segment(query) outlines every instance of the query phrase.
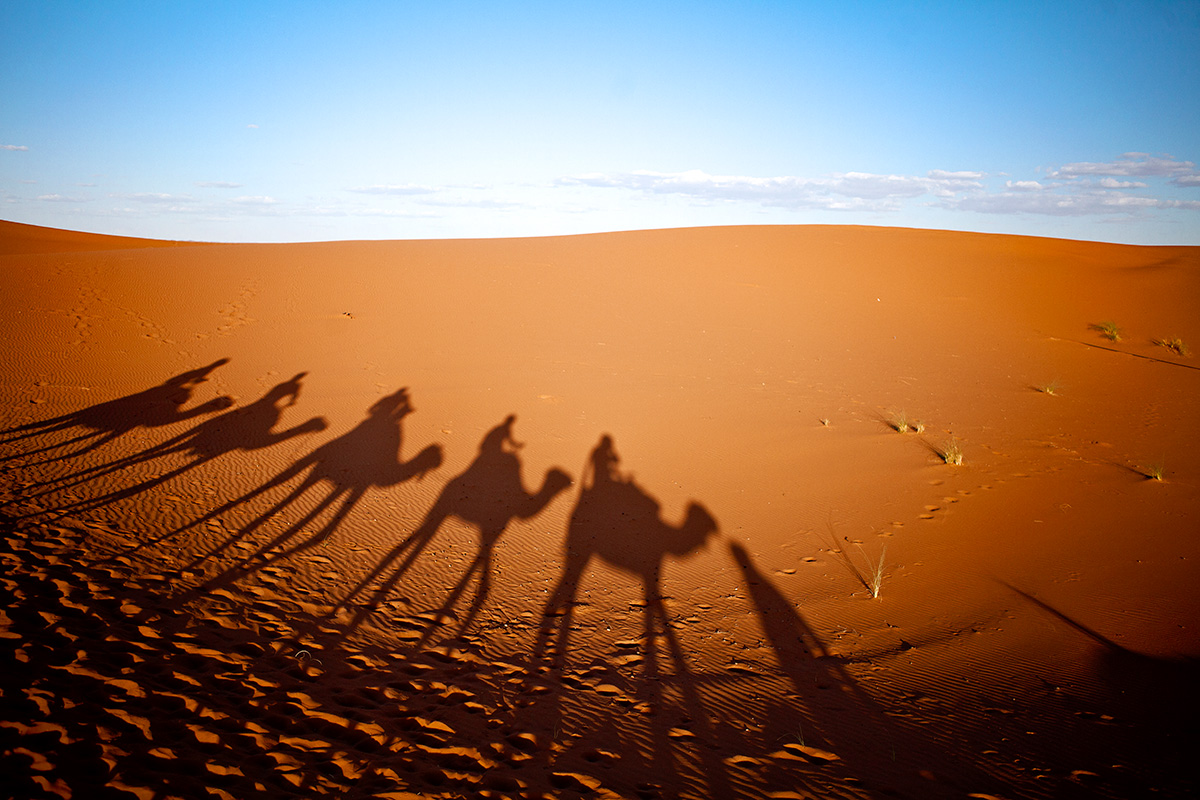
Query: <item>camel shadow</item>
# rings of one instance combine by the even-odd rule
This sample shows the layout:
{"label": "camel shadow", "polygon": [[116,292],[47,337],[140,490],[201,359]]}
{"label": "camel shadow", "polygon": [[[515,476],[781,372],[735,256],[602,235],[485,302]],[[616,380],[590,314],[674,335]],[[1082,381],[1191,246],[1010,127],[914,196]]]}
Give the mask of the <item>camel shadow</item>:
{"label": "camel shadow", "polygon": [[[674,526],[662,520],[660,503],[629,478],[622,476],[616,468],[619,461],[610,436],[604,435],[592,452],[589,465],[590,482],[583,482],[577,503],[570,518],[565,547],[565,566],[544,611],[535,651],[537,658],[552,650],[555,667],[565,668],[570,646],[569,638],[581,579],[595,557],[641,580],[645,609],[645,633],[647,648],[647,669],[652,673],[656,669],[654,657],[659,628],[678,662],[681,656],[661,593],[662,566],[666,556],[683,557],[703,548],[719,528],[713,516],[698,502],[689,503],[682,523]],[[559,631],[554,638],[555,619]]]}
{"label": "camel shadow", "polygon": [[82,469],[63,477],[35,484],[31,488],[50,487],[23,499],[35,499],[99,480],[107,476],[172,455],[181,455],[189,459],[185,464],[135,484],[108,492],[100,496],[58,506],[52,512],[62,514],[90,511],[139,494],[187,473],[221,456],[237,451],[254,451],[268,448],[301,435],[326,430],[327,424],[323,418],[315,417],[285,430],[275,431],[285,409],[296,404],[301,390],[301,381],[307,373],[300,373],[289,380],[279,383],[258,400],[244,407],[235,408],[201,423],[189,430],[155,446],[108,463]]}
{"label": "camel shadow", "polygon": [[[651,726],[652,760],[675,783],[687,769],[686,758],[671,737],[671,731],[659,709],[676,703],[702,742],[715,742],[717,735],[699,688],[705,677],[693,673],[669,615],[662,591],[662,568],[667,557],[683,558],[703,548],[718,531],[716,519],[699,503],[689,502],[683,521],[676,526],[662,520],[660,503],[640,486],[618,470],[619,460],[610,435],[603,435],[591,453],[588,467],[567,530],[563,571],[546,604],[534,645],[534,661],[549,657],[552,668],[562,673],[567,670],[574,611],[584,575],[595,558],[640,581],[643,598],[643,675],[637,691],[655,721]],[[709,796],[729,796],[732,790],[726,768],[710,747],[700,747],[701,770],[707,779]],[[665,677],[660,667],[660,639],[669,655],[675,691],[664,690]]]}
{"label": "camel shadow", "polygon": [[[366,418],[350,431],[322,445],[255,489],[219,507],[168,535],[172,536],[214,519],[258,497],[299,478],[299,483],[280,500],[219,545],[193,561],[184,570],[195,569],[252,535],[267,522],[284,514],[292,507],[299,507],[305,497],[323,485],[328,487],[326,493],[296,521],[253,553],[207,582],[204,587],[213,588],[231,582],[246,574],[319,545],[331,536],[369,490],[388,488],[421,476],[442,465],[441,446],[429,445],[407,462],[400,457],[402,446],[401,422],[413,409],[406,387],[372,404]],[[340,499],[340,504],[318,530],[307,538],[294,542],[304,530]]]}
{"label": "camel shadow", "polygon": [[208,378],[209,373],[228,362],[229,358],[222,358],[208,365],[176,375],[159,385],[125,397],[104,402],[56,417],[13,427],[0,434],[0,444],[8,444],[23,440],[83,429],[80,433],[64,441],[44,444],[35,449],[0,457],[0,462],[46,453],[79,444],[83,446],[69,452],[60,452],[47,460],[29,463],[24,466],[35,466],[64,458],[78,457],[138,428],[162,427],[228,408],[234,404],[229,397],[218,397],[186,410],[182,407],[191,399],[193,391]]}
{"label": "camel shadow", "polygon": [[457,636],[467,630],[483,607],[490,592],[494,551],[501,536],[513,519],[528,520],[539,514],[554,498],[571,484],[571,476],[556,467],[548,470],[539,489],[532,493],[526,491],[521,475],[521,464],[517,452],[523,445],[515,441],[512,429],[517,417],[510,415],[482,437],[476,457],[465,471],[448,482],[420,525],[390,551],[372,571],[355,586],[333,613],[369,588],[397,559],[404,558],[395,569],[374,591],[370,600],[359,609],[348,627],[352,631],[384,600],[430,543],[448,517],[456,517],[478,528],[479,547],[476,555],[434,616],[434,620],[417,643],[418,648],[425,644],[443,618],[453,616],[453,610],[477,573],[478,585],[470,605],[459,620]]}

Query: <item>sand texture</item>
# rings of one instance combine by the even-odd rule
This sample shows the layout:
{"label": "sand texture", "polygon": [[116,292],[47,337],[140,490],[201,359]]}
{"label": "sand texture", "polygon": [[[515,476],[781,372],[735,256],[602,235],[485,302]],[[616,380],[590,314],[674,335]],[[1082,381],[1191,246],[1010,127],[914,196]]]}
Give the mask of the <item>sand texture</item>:
{"label": "sand texture", "polygon": [[223,245],[125,240],[0,222],[0,796],[18,798],[915,798],[1195,797],[1200,643],[1200,362],[1184,346],[1200,347],[1200,248],[1126,246],[995,235],[836,226],[685,229],[534,239]]}

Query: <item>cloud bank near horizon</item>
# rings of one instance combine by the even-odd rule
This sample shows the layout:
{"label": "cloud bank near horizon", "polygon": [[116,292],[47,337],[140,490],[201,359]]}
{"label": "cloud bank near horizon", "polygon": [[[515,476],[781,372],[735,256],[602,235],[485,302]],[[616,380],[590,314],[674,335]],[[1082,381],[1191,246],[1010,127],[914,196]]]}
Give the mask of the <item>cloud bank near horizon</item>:
{"label": "cloud bank near horizon", "polygon": [[[980,170],[930,169],[922,174],[842,172],[815,177],[798,175],[768,176],[711,174],[702,170],[598,172],[544,178],[540,181],[483,184],[389,181],[335,187],[301,196],[248,180],[193,180],[189,185],[201,191],[114,191],[92,182],[56,187],[33,181],[27,197],[9,194],[1,199],[10,204],[31,204],[47,209],[42,225],[91,227],[177,239],[190,222],[208,225],[214,239],[227,240],[226,229],[256,225],[258,230],[293,231],[277,237],[281,241],[310,237],[319,231],[305,226],[326,218],[359,219],[357,238],[517,236],[565,234],[648,227],[677,227],[730,224],[832,222],[1022,232],[1002,220],[1039,220],[1048,234],[1072,237],[1072,225],[1157,222],[1200,230],[1200,173],[1194,161],[1131,151],[1107,162],[1074,162],[1038,170],[1030,177]],[[330,238],[356,238],[337,234],[329,224]]]}
{"label": "cloud bank near horizon", "polygon": [[623,173],[596,173],[559,178],[557,185],[623,190],[645,194],[670,194],[686,196],[700,202],[748,202],[791,210],[866,211],[886,213],[900,211],[906,202],[925,197],[925,204],[944,209],[992,214],[1034,214],[1055,216],[1128,215],[1153,209],[1177,209],[1200,210],[1200,200],[1168,198],[1129,190],[1151,190],[1150,182],[1119,179],[1128,177],[1170,179],[1164,182],[1179,187],[1200,187],[1200,175],[1194,162],[1142,153],[1127,153],[1110,162],[1076,162],[1046,172],[1045,180],[1005,180],[1002,190],[990,187],[990,179],[1004,177],[979,171],[930,170],[924,175],[880,174],[849,172],[816,178],[791,176],[769,177],[713,175],[697,170],[674,173],[639,171]]}

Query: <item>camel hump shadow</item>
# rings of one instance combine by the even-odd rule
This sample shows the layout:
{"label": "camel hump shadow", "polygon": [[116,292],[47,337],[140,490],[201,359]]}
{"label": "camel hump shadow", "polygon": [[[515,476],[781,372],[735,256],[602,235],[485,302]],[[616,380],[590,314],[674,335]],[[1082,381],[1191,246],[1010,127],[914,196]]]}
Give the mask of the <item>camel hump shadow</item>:
{"label": "camel hump shadow", "polygon": [[512,519],[529,519],[537,515],[562,491],[572,484],[570,476],[558,467],[548,469],[541,485],[533,494],[526,490],[521,475],[521,462],[517,453],[524,445],[513,438],[512,433],[515,415],[509,415],[503,422],[489,431],[481,441],[478,455],[465,471],[447,484],[438,504],[439,511],[454,515],[477,525],[484,536],[502,531]]}
{"label": "camel hump shadow", "polygon": [[614,566],[642,577],[648,597],[657,596],[661,565],[666,556],[682,557],[702,548],[718,529],[717,521],[704,506],[694,501],[688,504],[682,524],[672,525],[662,520],[660,503],[627,475],[619,470],[620,461],[611,436],[605,433],[591,453],[589,463],[590,480],[583,483],[578,503],[570,519],[567,540],[567,574],[573,574],[582,570],[594,556]]}
{"label": "camel hump shadow", "polygon": [[[357,626],[369,610],[378,607],[429,545],[447,519],[454,517],[478,529],[479,544],[476,555],[437,613],[440,617],[448,614],[463,595],[474,576],[478,575],[478,588],[458,627],[459,635],[470,626],[489,596],[495,546],[513,519],[529,520],[539,514],[573,482],[567,473],[556,467],[547,470],[540,487],[531,493],[524,487],[521,460],[517,453],[524,445],[514,439],[513,432],[516,416],[511,414],[484,435],[476,457],[463,472],[447,483],[419,526],[395,546],[373,570],[352,590],[343,603],[365,591],[395,562],[400,562],[374,591],[372,597],[350,626]],[[434,632],[431,626],[417,643],[422,646]]]}
{"label": "camel hump shadow", "polygon": [[312,466],[309,482],[315,483],[324,480],[344,490],[391,487],[439,468],[443,460],[442,448],[436,444],[428,445],[406,462],[398,456],[402,446],[401,424],[404,418],[415,412],[407,387],[377,400],[369,409],[367,417],[352,430],[322,445],[298,463],[298,471]]}
{"label": "camel hump shadow", "polygon": [[577,563],[580,572],[594,556],[613,566],[642,578],[648,594],[657,595],[661,564],[667,556],[681,558],[701,549],[718,529],[717,521],[702,504],[694,501],[688,504],[682,522],[676,526],[662,519],[661,505],[632,479],[603,481],[582,491],[577,506],[570,519],[566,547],[569,572],[574,572],[572,562]]}

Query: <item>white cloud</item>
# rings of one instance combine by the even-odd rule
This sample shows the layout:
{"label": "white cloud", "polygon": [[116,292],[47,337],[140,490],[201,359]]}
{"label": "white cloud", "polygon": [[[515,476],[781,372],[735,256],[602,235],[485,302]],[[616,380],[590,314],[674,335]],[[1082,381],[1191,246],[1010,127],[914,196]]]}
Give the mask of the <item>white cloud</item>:
{"label": "white cloud", "polygon": [[490,209],[495,210],[506,210],[520,208],[530,208],[529,204],[496,198],[462,199],[446,198],[448,199],[431,199],[418,201],[423,205],[441,207]]}
{"label": "white cloud", "polygon": [[38,201],[64,203],[80,203],[87,202],[87,198],[76,197],[57,194],[40,195],[36,198]]}
{"label": "white cloud", "polygon": [[1034,214],[1056,216],[1127,215],[1154,209],[1200,209],[1200,201],[1180,201],[1128,194],[1116,191],[1093,191],[1077,193],[1049,192],[1007,192],[980,194],[960,198],[946,206],[954,209],[993,214]]}
{"label": "white cloud", "polygon": [[783,208],[864,209],[888,210],[896,207],[896,201],[928,194],[943,197],[982,189],[983,173],[932,171],[923,176],[886,175],[858,172],[849,172],[821,178],[808,178],[792,176],[765,177],[710,175],[698,169],[679,173],[665,173],[646,171],[611,174],[589,174],[558,179],[557,184],[626,189],[657,194],[680,194],[704,201],[747,201]]}
{"label": "white cloud", "polygon": [[1147,188],[1148,184],[1143,182],[1131,181],[1121,181],[1111,177],[1106,177],[1099,180],[1099,185],[1105,188],[1112,189],[1137,188]]}
{"label": "white cloud", "polygon": [[224,181],[199,181],[194,185],[204,188],[215,188],[228,189],[241,188],[243,184]]}
{"label": "white cloud", "polygon": [[169,204],[192,203],[196,202],[194,198],[189,195],[179,195],[160,193],[140,192],[142,193],[114,194],[110,196],[120,199],[130,200],[141,203],[158,204]]}
{"label": "white cloud", "polygon": [[1110,162],[1079,162],[1067,164],[1049,173],[1050,177],[1059,178],[1076,178],[1084,176],[1107,176],[1130,177],[1155,176],[1162,177],[1194,172],[1196,164],[1189,161],[1179,161],[1170,156],[1154,157],[1144,153],[1125,153],[1121,158]]}
{"label": "white cloud", "polygon": [[240,196],[232,199],[230,202],[242,205],[269,206],[277,205],[281,202],[269,196]]}
{"label": "white cloud", "polygon": [[4,145],[0,145],[0,150],[15,151],[27,151],[30,149],[26,146],[22,145],[2,144]]}
{"label": "white cloud", "polygon": [[403,196],[435,193],[435,189],[430,187],[412,184],[390,184],[388,185],[378,185],[351,187],[346,191],[365,194],[388,195],[398,195]]}
{"label": "white cloud", "polygon": [[800,210],[899,211],[926,197],[925,206],[992,214],[1032,214],[1054,216],[1098,216],[1103,218],[1136,215],[1157,209],[1200,209],[1200,202],[1176,200],[1128,190],[1149,190],[1149,182],[1125,179],[1132,174],[1160,179],[1175,176],[1171,182],[1181,186],[1200,186],[1200,177],[1191,162],[1127,152],[1120,159],[1105,163],[1075,163],[1049,173],[1050,180],[1006,179],[1001,187],[994,184],[997,178],[981,171],[932,170],[922,175],[845,172],[823,177],[767,177],[712,175],[699,170],[675,173],[644,171],[621,173],[594,173],[558,179],[556,185],[622,189],[647,194],[672,194],[690,198],[697,203],[752,203],[760,206]]}

